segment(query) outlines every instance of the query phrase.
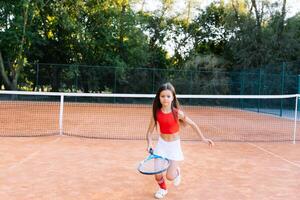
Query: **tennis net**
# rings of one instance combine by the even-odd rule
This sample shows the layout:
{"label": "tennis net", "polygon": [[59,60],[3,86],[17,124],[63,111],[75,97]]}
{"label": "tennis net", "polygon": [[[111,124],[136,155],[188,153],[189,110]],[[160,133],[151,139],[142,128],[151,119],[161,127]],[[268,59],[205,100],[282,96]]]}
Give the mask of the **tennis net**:
{"label": "tennis net", "polygon": [[[57,93],[35,92],[7,91],[0,91],[0,136],[37,136],[60,135],[77,136],[91,138],[124,139],[145,139],[152,109],[153,94],[119,94],[87,93]],[[298,100],[300,95],[262,95],[258,96],[252,95],[177,95],[181,108],[200,128],[205,136],[211,138],[216,141],[253,141],[276,142],[289,141],[294,142],[300,139],[299,127],[300,123]],[[200,140],[199,136],[188,126],[182,126],[180,135],[183,140]],[[158,138],[158,131],[155,131],[154,137]]]}

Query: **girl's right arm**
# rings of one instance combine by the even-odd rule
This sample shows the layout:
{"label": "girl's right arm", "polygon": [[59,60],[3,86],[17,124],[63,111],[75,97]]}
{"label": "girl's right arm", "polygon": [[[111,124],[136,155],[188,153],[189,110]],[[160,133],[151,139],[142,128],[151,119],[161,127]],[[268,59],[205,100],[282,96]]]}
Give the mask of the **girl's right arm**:
{"label": "girl's right arm", "polygon": [[147,134],[147,149],[148,153],[151,147],[152,149],[153,144],[152,146],[152,134],[154,130],[155,126],[155,124],[153,116],[151,116],[150,122],[148,127]]}

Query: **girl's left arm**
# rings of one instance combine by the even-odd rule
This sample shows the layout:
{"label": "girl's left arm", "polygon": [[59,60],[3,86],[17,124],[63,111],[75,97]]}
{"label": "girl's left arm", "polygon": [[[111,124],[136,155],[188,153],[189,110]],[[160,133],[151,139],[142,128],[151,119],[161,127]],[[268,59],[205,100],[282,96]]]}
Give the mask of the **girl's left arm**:
{"label": "girl's left arm", "polygon": [[211,146],[215,145],[214,144],[214,142],[212,140],[205,138],[200,129],[194,121],[188,117],[180,110],[178,112],[178,118],[181,120],[185,123],[191,126],[194,131],[199,135],[203,142],[204,142],[210,145]]}

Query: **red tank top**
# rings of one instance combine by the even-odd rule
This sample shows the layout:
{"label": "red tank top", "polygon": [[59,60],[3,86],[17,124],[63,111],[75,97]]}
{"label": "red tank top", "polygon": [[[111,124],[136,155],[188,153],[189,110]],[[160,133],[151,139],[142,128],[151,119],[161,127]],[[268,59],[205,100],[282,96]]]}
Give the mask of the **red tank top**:
{"label": "red tank top", "polygon": [[[179,131],[179,124],[178,120],[174,118],[174,116],[173,112],[167,113],[163,113],[160,108],[156,114],[157,121],[159,124],[160,128],[160,132],[164,134],[171,134],[175,133]],[[178,111],[176,110],[174,110],[176,116],[178,113]]]}

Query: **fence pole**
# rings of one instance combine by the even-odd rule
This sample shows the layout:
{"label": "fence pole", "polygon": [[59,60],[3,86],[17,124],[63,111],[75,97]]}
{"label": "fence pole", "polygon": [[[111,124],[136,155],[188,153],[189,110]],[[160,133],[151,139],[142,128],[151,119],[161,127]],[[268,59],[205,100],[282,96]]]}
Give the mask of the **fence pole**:
{"label": "fence pole", "polygon": [[117,79],[117,67],[114,67],[114,92],[112,93],[117,93],[116,89]]}
{"label": "fence pole", "polygon": [[[286,68],[285,64],[286,65],[284,61],[282,64],[281,80],[281,95],[285,94],[284,93],[284,88],[285,74],[285,66]],[[280,108],[280,116],[282,116],[283,104],[283,99],[281,99]]]}
{"label": "fence pole", "polygon": [[298,76],[298,94],[300,94],[300,73]]}
{"label": "fence pole", "polygon": [[154,87],[155,83],[155,68],[152,68],[152,93],[155,93],[155,85]]}
{"label": "fence pole", "polygon": [[190,88],[190,92],[188,93],[193,94],[193,72],[191,69],[189,75],[190,73],[190,79],[189,83],[190,87],[188,88]]}
{"label": "fence pole", "polygon": [[36,63],[36,91],[39,91],[39,63]]}
{"label": "fence pole", "polygon": [[75,89],[77,93],[78,91],[78,80],[79,70],[79,66],[76,66],[75,77]]}
{"label": "fence pole", "polygon": [[[259,73],[259,82],[258,95],[261,95],[262,79],[263,75],[263,70],[264,69],[260,68]],[[258,112],[260,112],[261,102],[259,98],[258,101]]]}
{"label": "fence pole", "polygon": [[298,107],[298,102],[299,96],[296,96],[295,109],[294,125],[294,129],[293,140],[293,144],[297,143],[296,142],[296,137],[297,125],[297,121]]}
{"label": "fence pole", "polygon": [[[245,75],[246,77],[245,72],[244,70],[238,74],[240,77],[240,95],[244,95],[245,81]],[[241,106],[242,110],[244,107],[244,99],[242,99],[240,100]]]}

